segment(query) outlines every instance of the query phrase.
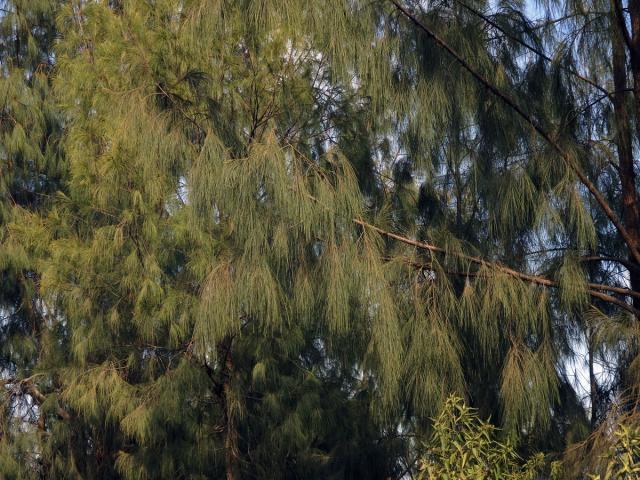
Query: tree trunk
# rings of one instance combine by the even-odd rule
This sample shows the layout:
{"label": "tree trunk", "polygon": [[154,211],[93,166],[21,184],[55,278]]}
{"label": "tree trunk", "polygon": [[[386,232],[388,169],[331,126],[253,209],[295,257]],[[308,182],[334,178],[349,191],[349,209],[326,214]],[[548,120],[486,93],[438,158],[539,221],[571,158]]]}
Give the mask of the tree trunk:
{"label": "tree trunk", "polygon": [[221,384],[220,398],[224,421],[225,469],[226,480],[238,480],[239,460],[238,435],[236,423],[236,409],[233,404],[232,384],[231,384],[234,372],[234,367],[232,353],[232,344],[233,338],[228,336],[218,345],[218,356],[221,366],[221,375],[222,379]]}
{"label": "tree trunk", "polygon": [[[628,9],[630,13],[631,23],[631,36],[625,31],[621,32],[627,39],[630,44],[629,47],[632,72],[633,76],[634,86],[633,90],[636,119],[636,133],[640,141],[640,3],[636,0],[630,0]],[[623,16],[619,19],[620,29],[625,28],[626,22],[621,9],[617,9],[617,14]]]}
{"label": "tree trunk", "polygon": [[[636,186],[632,145],[633,130],[629,104],[626,100],[627,91],[626,32],[621,10],[614,4],[614,13],[617,17],[611,22],[612,36],[612,59],[614,86],[613,101],[615,120],[615,142],[617,147],[619,164],[619,172],[622,194],[622,203],[621,207],[623,220],[629,234],[636,247],[640,247],[640,211]],[[640,59],[637,52],[631,51],[634,84],[635,114],[635,129],[640,140],[640,64]],[[630,272],[631,290],[640,291],[640,269],[631,267]],[[640,23],[633,35],[633,42],[640,43]],[[634,297],[633,302],[636,309],[640,308],[640,299]],[[629,258],[632,265],[639,266],[630,253]],[[629,4],[635,4],[640,13],[640,2],[633,1]]]}
{"label": "tree trunk", "polygon": [[594,350],[593,334],[590,328],[587,332],[588,360],[590,397],[591,409],[591,415],[590,422],[592,432],[596,428],[598,417],[599,402],[597,382],[594,370],[594,355],[593,348]]}

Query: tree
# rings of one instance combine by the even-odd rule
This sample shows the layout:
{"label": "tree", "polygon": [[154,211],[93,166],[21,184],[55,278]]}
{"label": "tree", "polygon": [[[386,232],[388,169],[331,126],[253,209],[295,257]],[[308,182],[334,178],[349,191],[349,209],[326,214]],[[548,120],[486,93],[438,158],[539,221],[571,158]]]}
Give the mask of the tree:
{"label": "tree", "polygon": [[[628,395],[627,409],[635,409],[640,247],[635,167],[637,110],[636,62],[636,6],[604,2],[547,4],[549,19],[533,26],[517,4],[454,0],[450,2],[253,0],[62,1],[6,2],[1,43],[5,94],[2,223],[5,398],[1,463],[15,476],[102,478],[397,478],[416,472],[419,444],[436,427],[430,421],[452,392],[464,397],[514,441],[523,457],[540,450],[560,452],[598,427],[617,398]],[[565,369],[583,340],[590,366],[590,413],[586,410]],[[609,360],[611,375],[597,379],[594,365]]]}
{"label": "tree", "polygon": [[2,9],[0,20],[0,66],[0,95],[3,100],[0,109],[1,164],[0,205],[1,268],[0,309],[2,316],[0,327],[0,363],[2,370],[3,402],[0,416],[2,453],[0,471],[9,478],[23,478],[39,466],[37,430],[44,431],[44,419],[39,413],[45,397],[36,383],[35,369],[42,351],[50,340],[42,304],[37,292],[40,277],[35,258],[29,256],[21,245],[11,242],[11,225],[27,213],[33,215],[45,214],[52,205],[51,197],[64,185],[65,164],[61,150],[62,120],[52,93],[51,80],[54,64],[55,17],[59,1],[31,1],[0,2]]}
{"label": "tree", "polygon": [[[56,51],[56,96],[65,119],[64,151],[69,177],[50,212],[27,211],[10,228],[11,240],[38,263],[39,294],[52,338],[39,354],[34,384],[45,397],[37,415],[47,433],[32,453],[42,459],[39,474],[88,478],[142,477],[270,475],[274,478],[296,475],[386,476],[397,469],[394,455],[380,453],[397,450],[402,441],[394,438],[380,445],[382,417],[377,422],[368,413],[374,401],[387,405],[394,400],[393,376],[400,362],[396,318],[374,242],[351,221],[362,210],[356,176],[338,148],[326,149],[326,136],[354,128],[340,117],[343,103],[351,108],[349,123],[362,114],[352,107],[349,89],[330,85],[328,67],[306,43],[274,28],[262,31],[246,23],[241,5],[221,13],[195,1],[180,12],[176,1],[152,5],[129,3],[114,7],[105,3],[65,4],[58,16],[63,38]],[[386,372],[383,380],[370,380],[370,368]],[[339,421],[346,425],[337,432],[330,427]],[[340,417],[345,409],[353,412],[349,420]]]}

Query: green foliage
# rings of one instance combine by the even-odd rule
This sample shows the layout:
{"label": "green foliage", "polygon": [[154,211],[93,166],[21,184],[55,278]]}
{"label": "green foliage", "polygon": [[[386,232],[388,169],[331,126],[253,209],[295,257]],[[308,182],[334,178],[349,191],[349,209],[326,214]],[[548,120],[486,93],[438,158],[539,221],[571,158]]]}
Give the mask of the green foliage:
{"label": "green foliage", "polygon": [[[628,265],[628,250],[574,173],[520,116],[478,82],[390,2],[281,0],[72,0],[9,0],[0,3],[0,376],[4,390],[0,424],[0,474],[10,478],[393,478],[414,472],[415,438],[435,429],[422,478],[531,478],[542,456],[524,465],[509,442],[517,442],[523,456],[539,451],[560,451],[597,424],[617,394],[638,388],[637,327],[625,278],[612,265]],[[527,110],[617,209],[621,205],[616,163],[606,154],[618,126],[602,103],[562,66],[580,67],[610,83],[610,15],[596,15],[594,32],[579,23],[611,5],[559,2],[587,48],[574,55],[551,23],[533,29],[520,3],[472,1],[465,7],[459,2],[401,2],[464,57],[468,65]],[[610,385],[592,386],[592,422],[567,376],[566,366],[585,335],[592,359],[614,360]],[[552,61],[530,56],[523,43],[559,50]],[[491,23],[472,12],[493,10]],[[469,398],[478,414],[451,393]],[[508,443],[496,440],[499,425]]]}
{"label": "green foliage", "polygon": [[476,411],[465,405],[462,399],[454,396],[448,398],[442,410],[434,420],[432,437],[425,447],[426,451],[420,461],[420,479],[429,480],[461,479],[468,480],[492,479],[531,480],[538,478],[545,461],[543,454],[537,454],[525,463],[520,458],[511,444],[498,442],[496,427],[480,419]]}
{"label": "green foliage", "polygon": [[611,440],[607,451],[600,456],[606,465],[602,474],[591,475],[588,477],[594,480],[629,479],[637,478],[640,473],[640,429],[637,424],[631,423],[631,424],[619,423],[610,434]]}

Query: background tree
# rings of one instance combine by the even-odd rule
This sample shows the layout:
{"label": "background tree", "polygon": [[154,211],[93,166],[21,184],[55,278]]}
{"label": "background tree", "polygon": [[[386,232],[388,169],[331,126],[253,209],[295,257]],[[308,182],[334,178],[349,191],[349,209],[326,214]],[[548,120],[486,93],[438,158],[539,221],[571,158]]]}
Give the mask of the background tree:
{"label": "background tree", "polygon": [[59,1],[30,1],[0,2],[0,95],[2,102],[0,109],[0,236],[2,240],[0,251],[0,310],[2,318],[0,325],[0,363],[2,370],[3,400],[0,418],[0,440],[2,447],[0,470],[6,478],[25,477],[41,466],[38,443],[46,427],[41,407],[46,398],[46,391],[40,391],[43,385],[36,382],[36,369],[42,354],[51,338],[47,323],[48,314],[37,293],[40,277],[35,258],[29,256],[21,246],[10,241],[10,225],[21,217],[23,211],[33,215],[46,214],[53,202],[51,196],[64,186],[65,164],[61,151],[62,119],[50,87],[54,64],[55,17]]}

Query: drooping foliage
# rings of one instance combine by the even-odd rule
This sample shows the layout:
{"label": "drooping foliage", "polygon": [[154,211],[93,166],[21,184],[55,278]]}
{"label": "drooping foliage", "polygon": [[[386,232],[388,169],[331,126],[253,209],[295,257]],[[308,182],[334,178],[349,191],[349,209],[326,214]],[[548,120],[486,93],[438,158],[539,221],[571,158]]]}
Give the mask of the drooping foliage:
{"label": "drooping foliage", "polygon": [[[488,440],[518,473],[517,460],[539,451],[558,454],[602,425],[613,402],[633,410],[637,396],[637,328],[640,292],[640,218],[635,179],[637,87],[640,73],[640,32],[628,31],[627,19],[640,18],[630,2],[548,2],[533,25],[520,2],[449,1],[443,2],[256,0],[54,1],[2,1],[0,55],[3,104],[1,112],[1,362],[4,387],[0,457],[2,474],[15,478],[396,478],[416,474],[424,440],[441,425],[430,421],[454,392],[497,425],[519,452]],[[569,373],[584,351],[587,357],[588,400]],[[580,475],[581,459],[571,458]]]}

